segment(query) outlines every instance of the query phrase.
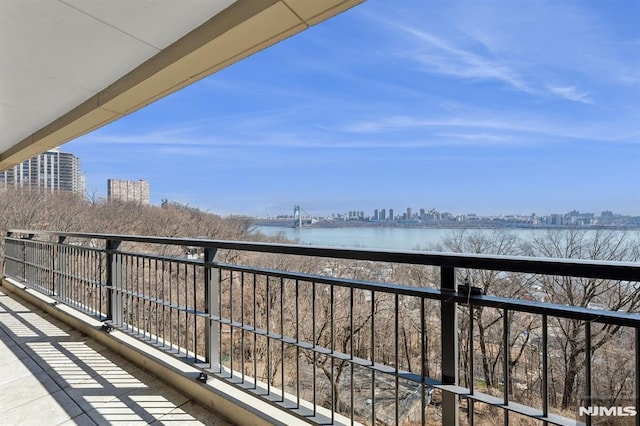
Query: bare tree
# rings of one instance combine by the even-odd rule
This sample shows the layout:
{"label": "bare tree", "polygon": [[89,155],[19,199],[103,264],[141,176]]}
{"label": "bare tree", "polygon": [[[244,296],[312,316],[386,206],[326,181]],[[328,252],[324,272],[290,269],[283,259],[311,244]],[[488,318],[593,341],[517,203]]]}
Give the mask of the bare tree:
{"label": "bare tree", "polygon": [[[504,348],[501,337],[501,333],[503,321],[503,313],[494,309],[487,309],[478,305],[474,310],[474,322],[477,328],[477,338],[480,351],[482,369],[485,383],[489,387],[495,387],[498,383],[497,371],[502,371],[498,368],[500,359],[507,350],[513,351],[515,345],[520,346],[514,351],[515,357],[511,356],[510,369],[515,366],[524,352],[524,346],[528,343],[516,337],[510,340],[510,348]],[[520,241],[516,235],[505,230],[495,230],[490,233],[465,230],[455,230],[446,237],[438,248],[445,251],[465,253],[507,255],[515,255],[519,253]],[[458,271],[458,282],[466,282],[473,286],[480,287],[483,293],[507,297],[520,297],[527,292],[527,283],[522,276],[497,271],[479,270]],[[508,321],[511,329],[517,328],[528,336],[528,332],[536,326],[531,319],[522,324],[515,325],[512,314]],[[461,324],[462,336],[464,344],[468,344],[469,322],[467,313],[462,318]],[[468,371],[468,357],[472,354],[471,347],[461,353],[465,376]],[[466,312],[468,308],[460,307]],[[468,383],[468,376],[464,378]]]}
{"label": "bare tree", "polygon": [[[530,243],[524,246],[526,254],[538,256],[613,261],[638,261],[637,242],[624,232],[605,230],[586,231],[582,230],[565,230],[563,231],[551,231],[535,235]],[[602,279],[553,276],[536,276],[537,283],[546,296],[548,302],[616,311],[637,311],[640,306],[640,294],[637,283],[633,283]],[[579,374],[583,367],[581,360],[585,357],[586,345],[584,335],[584,321],[556,318],[551,337],[562,352],[563,372],[561,407],[568,408],[577,402],[575,397]],[[591,329],[592,355],[619,334],[622,329],[618,326],[594,323]]]}

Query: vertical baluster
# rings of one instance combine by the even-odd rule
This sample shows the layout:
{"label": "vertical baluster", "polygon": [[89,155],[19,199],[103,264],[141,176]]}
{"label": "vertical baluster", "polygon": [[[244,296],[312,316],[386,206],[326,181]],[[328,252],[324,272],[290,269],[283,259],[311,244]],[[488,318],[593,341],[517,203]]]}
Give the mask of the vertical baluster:
{"label": "vertical baluster", "polygon": [[314,280],[312,283],[312,324],[313,354],[312,352],[313,360],[313,366],[312,370],[313,374],[313,411],[314,417],[316,414],[317,401],[316,392],[316,367],[317,363],[316,340],[316,304],[315,300],[316,296],[316,283]]}
{"label": "vertical baluster", "polygon": [[[441,267],[441,290],[449,295],[441,301],[441,349],[442,371],[442,383],[448,385],[458,385],[459,359],[457,305],[454,298],[455,288],[455,269],[452,267]],[[443,390],[442,395],[442,415],[443,424],[448,425],[459,425],[459,406],[457,394]]]}
{"label": "vertical baluster", "polygon": [[271,385],[271,340],[269,336],[270,334],[270,324],[271,308],[270,299],[271,295],[270,282],[270,277],[268,274],[266,277],[266,311],[266,356],[267,358],[266,363],[267,375],[266,373],[267,381],[267,394],[270,395],[271,391],[270,387]]}
{"label": "vertical baluster", "polygon": [[257,305],[256,301],[257,291],[257,276],[255,272],[253,274],[253,330],[254,328],[253,337],[253,351],[252,358],[253,362],[254,384],[254,389],[257,389],[257,360],[256,356],[257,340],[257,330],[258,326],[257,319]]}
{"label": "vertical baluster", "polygon": [[[635,405],[636,411],[640,410],[640,327],[636,327],[635,330]],[[637,412],[635,418],[636,416],[636,426],[640,426],[640,412]]]}
{"label": "vertical baluster", "polygon": [[354,357],[354,288],[350,286],[350,306],[349,310],[350,314],[350,359],[351,361],[349,365],[350,369],[350,421],[353,426],[354,422],[354,361],[353,363]]}
{"label": "vertical baluster", "polygon": [[[541,350],[539,354],[542,358],[542,390],[541,390],[543,413],[543,417],[547,418],[549,414],[548,397],[548,318],[545,313],[542,317],[542,346]],[[545,420],[545,426],[548,424]]]}
{"label": "vertical baluster", "polygon": [[[591,324],[589,321],[585,321],[584,325],[585,337],[585,391],[584,406],[589,408],[592,404],[592,399],[591,395],[592,393],[591,384],[591,369],[592,365],[591,358],[592,353],[591,330]],[[586,421],[586,425],[590,426],[592,422],[591,416],[587,415]]]}
{"label": "vertical baluster", "polygon": [[198,318],[197,289],[197,271],[196,266],[194,263],[191,268],[192,270],[192,281],[193,285],[192,302],[193,311],[192,315],[193,319],[193,344],[194,362],[198,363],[198,339],[197,332]]}
{"label": "vertical baluster", "polygon": [[[510,360],[509,335],[509,323],[508,319],[509,311],[505,308],[503,311],[503,367],[504,393],[503,391],[504,399],[504,403],[505,407],[509,405],[509,389],[510,379],[509,364]],[[504,422],[505,426],[508,426],[509,422],[509,410],[505,408],[504,415]]]}
{"label": "vertical baluster", "polygon": [[420,300],[420,339],[421,348],[420,353],[421,389],[421,425],[426,426],[426,420],[427,398],[426,391],[427,391],[425,382],[426,380],[426,356],[427,358],[426,349],[426,329],[425,300],[423,296]]}
{"label": "vertical baluster", "polygon": [[[468,305],[469,311],[469,338],[468,342],[469,348],[469,352],[468,356],[469,362],[469,369],[468,373],[469,377],[469,382],[467,385],[469,388],[472,395],[474,394],[475,381],[474,374],[474,306],[471,304]],[[468,417],[469,423],[471,426],[474,422],[474,401],[471,397],[467,399],[468,409]]]}
{"label": "vertical baluster", "polygon": [[[375,315],[376,311],[375,302],[375,291],[371,290],[371,342],[370,347],[371,355],[371,365],[375,368],[375,350],[376,346],[375,329]],[[376,387],[376,370],[373,368],[371,370],[371,407],[372,419],[371,423],[376,425],[376,393],[375,395]]]}
{"label": "vertical baluster", "polygon": [[210,365],[211,369],[220,364],[220,360],[218,357],[220,342],[220,337],[219,330],[212,317],[219,316],[219,305],[218,301],[219,287],[219,279],[218,270],[211,266],[215,261],[217,250],[213,248],[205,248],[204,253],[204,271],[205,311],[206,315],[205,330],[205,359]]}
{"label": "vertical baluster", "polygon": [[245,328],[244,330],[245,322],[245,312],[244,308],[245,300],[245,272],[241,272],[240,280],[241,292],[240,298],[241,318],[241,326],[242,324],[241,333],[241,357],[242,365],[241,370],[242,383],[245,384],[245,358],[246,354],[245,349]]}
{"label": "vertical baluster", "polygon": [[330,329],[331,373],[331,408],[332,406],[331,415],[331,423],[334,424],[335,413],[337,410],[337,406],[336,395],[334,387],[335,379],[335,327],[334,318],[335,320],[334,311],[334,285],[330,283]]}
{"label": "vertical baluster", "polygon": [[159,296],[158,289],[158,260],[156,257],[154,264],[154,289],[155,311],[155,343],[158,344],[160,331],[159,330],[159,317],[158,313],[160,307],[159,304],[161,300]]}
{"label": "vertical baluster", "polygon": [[299,282],[296,278],[295,283],[295,330],[296,352],[296,408],[300,408],[300,364],[299,329]]}
{"label": "vertical baluster", "polygon": [[58,237],[57,256],[57,275],[57,293],[58,299],[62,301],[63,303],[66,302],[66,262],[67,264],[65,245],[66,237]]}
{"label": "vertical baluster", "polygon": [[123,285],[122,278],[122,256],[116,252],[121,242],[112,240],[106,240],[106,259],[107,263],[106,267],[108,292],[107,297],[107,305],[108,319],[112,321],[115,326],[122,326],[123,322],[123,308],[122,289]]}
{"label": "vertical baluster", "polygon": [[233,378],[234,372],[234,341],[233,336],[234,332],[233,321],[234,316],[233,313],[233,293],[234,275],[234,271],[230,271],[229,274],[230,275],[229,282],[229,345],[230,351],[229,355],[230,359],[230,377]]}
{"label": "vertical baluster", "polygon": [[284,338],[284,299],[285,295],[284,290],[284,281],[282,277],[280,279],[280,339],[281,337],[280,346],[280,352],[281,350],[280,358],[281,390],[282,392],[281,397],[281,401],[284,402],[285,398],[285,375],[284,342],[282,339]]}

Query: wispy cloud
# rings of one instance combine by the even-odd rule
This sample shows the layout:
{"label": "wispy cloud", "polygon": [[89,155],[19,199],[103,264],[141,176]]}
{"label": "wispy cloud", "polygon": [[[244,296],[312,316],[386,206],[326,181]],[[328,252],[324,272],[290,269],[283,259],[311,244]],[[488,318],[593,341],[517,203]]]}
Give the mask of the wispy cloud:
{"label": "wispy cloud", "polygon": [[[492,81],[501,83],[517,92],[544,98],[552,97],[584,104],[596,104],[590,92],[579,87],[585,83],[574,84],[548,84],[549,80],[570,70],[594,87],[602,83],[604,70],[614,68],[616,72],[609,72],[628,82],[633,81],[633,73],[619,71],[630,67],[628,59],[624,66],[614,59],[597,43],[576,46],[574,38],[589,36],[589,31],[594,32],[594,18],[590,19],[573,10],[572,19],[561,19],[552,13],[550,34],[537,34],[539,19],[522,17],[522,11],[512,6],[488,8],[471,6],[462,11],[443,15],[447,21],[443,25],[433,24],[426,32],[412,16],[395,16],[395,20],[385,15],[368,14],[367,18],[385,26],[393,36],[386,41],[387,56],[399,57],[418,64],[423,72],[442,75],[470,81]],[[557,39],[566,29],[567,24],[575,34],[569,40]],[[537,7],[531,6],[533,16],[542,12]],[[520,23],[524,28],[519,28],[514,22]],[[559,12],[564,10],[562,6],[558,6]],[[572,54],[566,55],[570,47]]]}
{"label": "wispy cloud", "polygon": [[[428,32],[409,22],[413,19],[406,16],[402,19],[398,18],[394,19],[378,14],[364,14],[368,20],[374,21],[378,25],[383,24],[388,30],[395,31],[387,41],[388,54],[417,62],[425,72],[439,74],[472,80],[488,80],[499,81],[516,90],[529,93],[535,91],[529,82],[503,57],[497,55],[485,41],[460,31],[456,32]],[[448,29],[452,29],[455,25],[449,25]]]}
{"label": "wispy cloud", "polygon": [[[289,150],[293,152],[316,150],[327,152],[335,150],[396,149],[420,149],[447,146],[501,146],[544,145],[569,140],[578,140],[608,142],[637,142],[638,131],[624,123],[596,122],[587,125],[532,116],[508,114],[498,111],[481,111],[474,110],[461,112],[455,115],[392,115],[343,123],[339,120],[333,126],[308,126],[298,127],[286,126],[261,118],[218,123],[213,127],[198,127],[189,122],[182,126],[178,123],[166,129],[123,133],[105,129],[84,137],[86,142],[94,143],[126,145],[130,148],[160,155],[175,155],[191,157],[209,157],[220,155],[230,149],[240,157],[251,152],[255,153],[264,150]],[[614,127],[619,129],[615,132],[610,131]]]}
{"label": "wispy cloud", "polygon": [[473,132],[469,133],[460,133],[436,133],[436,137],[437,136],[449,139],[460,140],[474,142],[485,143],[504,144],[506,143],[513,144],[516,138],[512,135],[506,134],[502,134],[486,132],[480,133]]}
{"label": "wispy cloud", "polygon": [[357,133],[380,133],[392,131],[404,131],[419,128],[459,128],[486,129],[530,132],[539,127],[515,123],[511,121],[470,119],[466,118],[454,118],[438,119],[396,115],[375,120],[355,122],[344,127],[342,131]]}
{"label": "wispy cloud", "polygon": [[520,77],[516,71],[503,61],[460,47],[433,34],[428,33],[409,26],[395,25],[398,29],[414,37],[418,42],[420,46],[416,51],[408,53],[410,57],[423,65],[427,71],[459,77],[480,80],[495,80],[500,81],[519,91],[528,92],[535,91],[526,81]]}
{"label": "wispy cloud", "polygon": [[560,121],[535,116],[509,115],[502,112],[485,112],[478,118],[478,114],[471,113],[450,118],[445,118],[397,115],[349,123],[342,127],[342,131],[357,134],[382,135],[390,133],[404,134],[414,134],[418,131],[426,136],[435,136],[456,135],[454,139],[462,139],[461,135],[467,135],[467,139],[474,139],[478,141],[484,138],[493,143],[500,141],[507,143],[522,141],[524,137],[539,144],[552,142],[556,143],[563,139],[605,142],[621,142],[640,143],[638,139],[639,132],[635,124],[630,124],[626,120],[618,121],[611,120],[595,121],[591,123]]}
{"label": "wispy cloud", "polygon": [[565,99],[586,104],[593,104],[594,102],[590,96],[590,92],[581,91],[574,86],[547,86],[548,90],[552,93]]}

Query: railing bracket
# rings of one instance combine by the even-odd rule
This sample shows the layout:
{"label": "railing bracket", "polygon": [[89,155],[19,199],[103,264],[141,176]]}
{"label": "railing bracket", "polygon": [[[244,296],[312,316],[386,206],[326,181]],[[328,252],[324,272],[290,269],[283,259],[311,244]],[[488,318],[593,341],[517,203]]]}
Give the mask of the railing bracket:
{"label": "railing bracket", "polygon": [[480,296],[485,295],[485,291],[480,287],[472,286],[470,282],[468,277],[466,277],[463,284],[459,284],[457,287],[457,291],[459,295],[466,296],[467,299],[466,304],[469,304],[469,300],[471,296]]}
{"label": "railing bracket", "polygon": [[202,372],[198,375],[197,380],[203,383],[206,383],[208,380],[208,375],[205,373]]}
{"label": "railing bracket", "polygon": [[458,285],[458,293],[465,296],[469,295],[474,296],[480,296],[485,294],[482,288],[480,287],[465,285]]}
{"label": "railing bracket", "polygon": [[113,330],[114,329],[112,325],[107,323],[103,323],[101,329],[107,333],[111,333]]}

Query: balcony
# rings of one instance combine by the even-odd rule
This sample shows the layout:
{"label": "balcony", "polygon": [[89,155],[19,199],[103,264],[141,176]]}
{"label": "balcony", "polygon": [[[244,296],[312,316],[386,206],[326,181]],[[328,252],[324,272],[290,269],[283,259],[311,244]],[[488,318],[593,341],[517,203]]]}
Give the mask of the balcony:
{"label": "balcony", "polygon": [[[640,391],[640,314],[598,309],[537,301],[533,290],[511,298],[482,294],[464,281],[464,271],[491,271],[522,276],[531,288],[548,277],[573,277],[614,283],[619,292],[635,290],[640,277],[640,266],[633,263],[404,251],[354,250],[294,245],[174,238],[13,230],[6,236],[3,286],[90,337],[82,349],[93,355],[103,346],[143,366],[141,376],[162,378],[192,400],[232,423],[401,424],[457,424],[491,420],[506,424],[541,423],[576,425],[599,420],[593,406],[610,406],[593,390],[607,361],[599,355],[604,344],[622,345],[635,361],[635,374],[618,390],[634,394],[633,400],[620,400],[610,405],[636,408]],[[78,334],[59,325],[40,327],[41,319],[28,322],[5,302],[5,311],[15,312],[16,327],[4,333],[18,335],[22,329],[34,335],[21,350],[10,344],[16,354],[31,351],[30,358],[44,362],[60,353],[35,350],[33,343],[65,348],[68,337],[57,333]],[[558,337],[568,322],[581,345],[572,384],[578,396],[561,410],[557,405]],[[92,377],[104,387],[86,392],[87,397],[109,391],[109,375],[135,376],[132,371],[116,372],[121,362],[103,361]],[[497,381],[491,385],[481,380],[481,350],[492,352]],[[494,332],[487,341],[478,333],[482,313],[492,312]],[[66,352],[83,362],[84,352]],[[611,333],[607,342],[595,339],[603,333]],[[199,411],[184,413],[198,421]]]}
{"label": "balcony", "polygon": [[113,423],[142,424],[158,423],[211,424],[227,425],[224,420],[198,405],[151,374],[132,363],[126,358],[98,343],[72,327],[9,293],[6,288],[0,289],[0,377],[0,386],[3,396],[0,405],[0,414],[3,424],[79,424],[83,425]]}

